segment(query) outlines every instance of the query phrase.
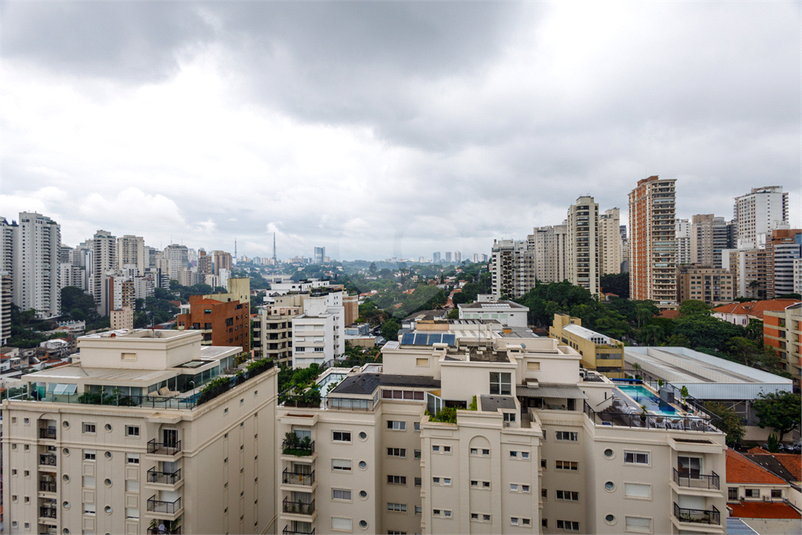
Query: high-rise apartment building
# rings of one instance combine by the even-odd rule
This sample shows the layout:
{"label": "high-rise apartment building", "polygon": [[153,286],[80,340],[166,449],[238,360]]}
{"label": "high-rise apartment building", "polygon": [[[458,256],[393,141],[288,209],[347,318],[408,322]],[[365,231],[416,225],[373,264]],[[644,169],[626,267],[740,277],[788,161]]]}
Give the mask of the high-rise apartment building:
{"label": "high-rise apartment building", "polygon": [[749,249],[726,249],[728,263],[724,267],[729,270],[733,277],[734,285],[734,297],[747,297],[760,300],[767,299],[769,292],[773,290],[773,274],[771,270],[771,262],[766,249],[755,248]]}
{"label": "high-rise apartment building", "polygon": [[138,271],[138,275],[143,274],[148,266],[149,260],[146,255],[146,251],[144,243],[144,238],[137,236],[129,235],[125,235],[117,239],[117,259],[119,269],[123,269],[125,265],[135,265]]}
{"label": "high-rise apartment building", "polygon": [[200,249],[199,252],[197,269],[198,273],[205,277],[207,275],[213,275],[213,260],[211,256],[207,254],[204,249]]}
{"label": "high-rise apartment building", "polygon": [[461,263],[462,259],[462,255],[461,251],[455,251],[454,254],[454,259],[455,263]]}
{"label": "high-rise apartment building", "polygon": [[323,264],[325,261],[325,247],[315,247],[313,255],[313,263],[318,264]]}
{"label": "high-rise apartment building", "polygon": [[534,252],[535,278],[540,282],[560,282],[568,278],[568,264],[569,260],[568,249],[568,232],[567,221],[560,225],[539,227],[534,228],[533,234],[528,236],[527,244],[530,252]]}
{"label": "high-rise apartment building", "polygon": [[445,262],[447,263],[451,263],[452,261],[452,252],[448,251],[446,252],[445,253]]}
{"label": "high-rise apartment building", "polygon": [[676,274],[675,185],[676,179],[660,179],[657,175],[638,181],[637,187],[629,194],[630,262],[630,298],[637,300],[652,300],[661,308],[673,307],[676,303]]}
{"label": "high-rise apartment building", "polygon": [[12,283],[11,276],[6,272],[0,270],[0,346],[7,346],[11,335],[11,315],[12,293]]}
{"label": "high-rise apartment building", "polygon": [[292,367],[297,368],[305,368],[314,363],[319,364],[329,363],[340,357],[345,351],[345,341],[344,334],[345,322],[342,291],[319,294],[313,294],[303,300],[303,313],[296,316],[292,319]]}
{"label": "high-rise apartment building", "polygon": [[577,199],[576,204],[569,206],[567,218],[568,238],[568,280],[574,285],[588,289],[593,294],[598,296],[600,286],[599,223],[599,209],[593,198],[589,196],[582,196]]}
{"label": "high-rise apartment building", "polygon": [[620,230],[620,212],[619,208],[612,208],[599,215],[599,259],[600,275],[613,274],[617,274],[621,272],[622,256],[622,242]]}
{"label": "high-rise apartment building", "polygon": [[722,268],[722,251],[734,247],[730,239],[731,229],[723,217],[716,217],[712,214],[701,214],[692,216],[691,241],[691,264]]}
{"label": "high-rise apartment building", "polygon": [[497,299],[503,296],[514,298],[520,297],[531,289],[535,285],[534,252],[529,250],[527,241],[505,240],[495,240],[492,250],[492,260],[491,265],[493,294]]}
{"label": "high-rise apartment building", "polygon": [[688,219],[676,219],[675,235],[676,243],[676,263],[678,266],[683,265],[691,264],[691,224]]}
{"label": "high-rise apartment building", "polygon": [[110,232],[103,230],[98,230],[92,240],[93,253],[92,258],[93,265],[92,276],[92,292],[99,314],[107,317],[113,308],[113,286],[110,280],[116,272],[118,264],[117,257],[117,240]]}
{"label": "high-rise apartment building", "polygon": [[802,383],[802,354],[800,350],[802,338],[802,304],[796,303],[781,311],[764,311],[763,316],[763,327],[764,343],[776,349],[783,370],[791,373],[794,389],[798,391]]}
{"label": "high-rise apartment building", "polygon": [[767,240],[766,248],[767,260],[770,264],[767,275],[770,280],[767,297],[771,298],[794,293],[794,261],[802,257],[802,229],[778,229],[772,231]]}
{"label": "high-rise apartment building", "polygon": [[[237,379],[225,373],[234,366],[234,357],[242,350],[238,347],[201,347],[201,333],[193,332],[138,330],[80,337],[80,363],[24,375],[22,393],[9,392],[3,403],[3,431],[4,501],[6,530],[11,533],[104,533],[127,534],[164,533],[272,533],[276,486],[275,427],[276,371],[269,362]],[[218,386],[211,397],[197,393],[213,379],[226,376],[232,381]]]}
{"label": "high-rise apartment building", "polygon": [[735,296],[736,282],[735,278],[729,270],[707,266],[685,265],[677,267],[677,302],[681,303],[687,300],[696,300],[703,301],[712,306],[717,306],[721,304],[732,302]]}
{"label": "high-rise apartment building", "polygon": [[189,252],[187,246],[176,244],[171,244],[166,247],[164,251],[164,256],[167,262],[167,271],[171,280],[178,280],[178,274],[180,269],[189,269]]}
{"label": "high-rise apartment building", "polygon": [[22,310],[35,309],[37,317],[44,318],[54,317],[60,315],[60,276],[59,263],[61,243],[60,225],[48,217],[35,213],[24,212],[19,214],[18,226],[11,226],[12,258],[13,267],[10,272],[13,286],[12,297],[14,304]]}
{"label": "high-rise apartment building", "polygon": [[439,252],[434,252],[432,258],[432,262],[435,263],[439,263],[441,260],[441,253]]}
{"label": "high-rise apartment building", "polygon": [[737,247],[747,249],[764,247],[766,238],[781,224],[788,221],[788,193],[782,191],[782,186],[767,186],[759,188],[752,188],[750,193],[735,198],[733,223],[736,225]]}
{"label": "high-rise apartment building", "polygon": [[220,277],[220,270],[224,269],[230,274],[232,270],[232,258],[230,253],[220,250],[216,250],[211,253],[213,259],[214,271],[214,275]]}

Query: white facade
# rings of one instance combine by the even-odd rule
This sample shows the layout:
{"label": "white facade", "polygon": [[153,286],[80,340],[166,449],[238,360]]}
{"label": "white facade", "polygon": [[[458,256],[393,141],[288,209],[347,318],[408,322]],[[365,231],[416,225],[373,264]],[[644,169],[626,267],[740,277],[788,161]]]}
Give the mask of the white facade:
{"label": "white facade", "polygon": [[613,208],[606,211],[599,216],[599,257],[600,275],[613,274],[619,274],[621,270],[623,247],[620,229],[620,212],[619,208]]}
{"label": "white facade", "polygon": [[117,257],[119,269],[123,269],[125,265],[134,265],[140,274],[144,272],[148,266],[149,261],[144,243],[144,238],[139,236],[125,235],[117,239]]}
{"label": "white facade", "polygon": [[35,309],[38,317],[46,318],[60,315],[60,277],[59,264],[61,241],[60,226],[50,218],[37,213],[19,213],[19,226],[12,228],[13,251],[12,256],[14,265],[11,272],[13,288],[12,297],[14,304],[24,310]]}
{"label": "white facade", "polygon": [[171,244],[166,247],[164,251],[164,256],[167,262],[167,271],[171,280],[178,280],[178,273],[180,269],[189,269],[188,249],[185,245]]}
{"label": "white facade", "polygon": [[281,281],[271,282],[269,293],[272,295],[284,295],[290,293],[305,293],[317,288],[329,288],[329,281],[325,280],[310,279],[297,281],[293,281],[287,278],[283,278]]}
{"label": "white facade", "polygon": [[599,209],[593,198],[589,196],[583,196],[578,198],[575,204],[569,207],[567,219],[568,233],[568,280],[574,285],[585,288],[595,295],[599,295],[600,281],[600,261],[598,224],[599,216]]}
{"label": "white facade", "polygon": [[542,282],[560,282],[568,278],[568,254],[567,250],[568,232],[567,225],[564,221],[562,225],[549,226],[534,228],[533,234],[528,237],[530,247],[535,253],[535,278]]}
{"label": "white facade", "polygon": [[109,303],[109,292],[108,281],[109,273],[113,273],[117,268],[117,246],[116,239],[109,231],[100,230],[93,236],[93,268],[91,277],[92,279],[92,294],[98,309],[98,313],[103,316],[108,316],[110,310]]}
{"label": "white facade", "polygon": [[676,219],[676,265],[684,265],[691,264],[691,224],[688,219]]}
{"label": "white facade", "polygon": [[292,319],[292,364],[294,368],[307,368],[311,363],[324,364],[342,356],[345,347],[344,332],[345,324],[344,320],[345,312],[342,303],[342,292],[332,292],[327,295],[318,297],[313,296],[307,297],[303,302],[303,314],[296,316]]}
{"label": "white facade", "polygon": [[735,198],[734,209],[734,221],[737,226],[737,247],[747,249],[765,247],[766,236],[783,223],[788,221],[788,192],[784,193],[782,186],[769,186],[758,188],[752,188],[750,193]]}
{"label": "white facade", "polygon": [[535,285],[535,252],[529,248],[527,241],[505,240],[495,240],[492,250],[492,259],[490,267],[492,274],[492,288],[493,294],[497,299],[503,296],[514,298],[520,297],[530,290]]}
{"label": "white facade", "polygon": [[477,302],[470,304],[458,304],[459,319],[473,319],[496,320],[503,325],[513,327],[527,328],[528,323],[527,318],[529,308],[511,301],[494,301],[490,302]]}

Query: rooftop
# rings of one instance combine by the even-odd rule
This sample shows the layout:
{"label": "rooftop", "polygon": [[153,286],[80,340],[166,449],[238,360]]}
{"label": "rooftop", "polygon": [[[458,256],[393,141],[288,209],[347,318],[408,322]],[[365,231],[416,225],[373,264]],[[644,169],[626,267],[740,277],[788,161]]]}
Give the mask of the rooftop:
{"label": "rooftop", "polygon": [[402,375],[377,373],[361,373],[345,378],[330,394],[347,394],[370,395],[380,386],[397,387],[422,388],[439,389],[441,384],[440,381],[426,376]]}
{"label": "rooftop", "polygon": [[798,299],[772,299],[768,300],[752,301],[740,303],[732,303],[713,308],[712,311],[716,313],[742,315],[752,316],[762,320],[764,312],[769,311],[775,312],[784,310],[789,307],[800,302]]}
{"label": "rooftop", "polygon": [[789,504],[776,502],[744,501],[737,503],[729,503],[728,506],[732,511],[732,517],[741,518],[780,519],[801,519],[802,515],[793,508]]}
{"label": "rooftop", "polygon": [[773,474],[766,469],[753,462],[741,454],[731,449],[727,449],[726,454],[726,479],[728,483],[738,483],[776,485],[787,485],[786,481]]}
{"label": "rooftop", "polygon": [[519,304],[512,301],[502,300],[492,302],[476,302],[469,304],[463,303],[458,305],[459,308],[466,309],[480,309],[490,311],[508,310],[517,311],[529,311],[528,307]]}
{"label": "rooftop", "polygon": [[484,412],[495,412],[499,409],[516,409],[515,399],[511,396],[489,395],[481,395],[479,399],[480,410]]}

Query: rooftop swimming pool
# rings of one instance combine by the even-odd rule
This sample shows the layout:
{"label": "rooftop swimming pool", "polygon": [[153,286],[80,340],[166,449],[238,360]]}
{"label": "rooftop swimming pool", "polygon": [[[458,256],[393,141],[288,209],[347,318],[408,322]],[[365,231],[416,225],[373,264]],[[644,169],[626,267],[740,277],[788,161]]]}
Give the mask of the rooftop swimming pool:
{"label": "rooftop swimming pool", "polygon": [[664,402],[655,394],[642,385],[618,385],[617,389],[628,396],[640,406],[645,406],[648,412],[662,416],[676,416],[678,411],[668,404]]}

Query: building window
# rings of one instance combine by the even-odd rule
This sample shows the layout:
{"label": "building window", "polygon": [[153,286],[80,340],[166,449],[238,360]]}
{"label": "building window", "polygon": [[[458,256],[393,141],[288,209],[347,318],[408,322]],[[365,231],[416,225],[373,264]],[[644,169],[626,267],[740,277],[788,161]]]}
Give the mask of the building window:
{"label": "building window", "polygon": [[759,498],[760,496],[760,490],[758,489],[745,489],[745,497],[750,498]]}
{"label": "building window", "polygon": [[511,395],[511,373],[495,372],[490,372],[490,395]]}
{"label": "building window", "polygon": [[574,442],[578,441],[578,432],[559,431],[555,431],[555,436],[556,440],[561,441],[574,441]]}
{"label": "building window", "polygon": [[781,489],[772,489],[771,492],[771,498],[777,499],[781,499],[783,497]]}
{"label": "building window", "polygon": [[565,461],[557,460],[555,468],[558,470],[565,470],[578,471],[578,462],[572,461]]}
{"label": "building window", "polygon": [[418,449],[414,450],[414,458],[417,459],[421,459],[421,450],[416,450]]}
{"label": "building window", "polygon": [[420,422],[414,422],[414,431],[419,432],[420,432]]}
{"label": "building window", "polygon": [[387,423],[387,429],[397,431],[405,431],[406,427],[406,422],[404,421],[398,421],[388,420]]}
{"label": "building window", "polygon": [[332,521],[331,526],[333,530],[352,531],[352,519],[348,518],[332,517]]}
{"label": "building window", "polygon": [[645,452],[636,452],[624,451],[624,462],[630,464],[649,464],[649,453]]}
{"label": "building window", "polygon": [[406,512],[406,504],[388,502],[387,505],[387,509],[388,511],[399,512]]}
{"label": "building window", "polygon": [[346,472],[351,471],[351,460],[339,459],[332,459],[332,471],[342,471]]}
{"label": "building window", "polygon": [[566,531],[579,532],[579,522],[574,521],[562,520],[557,520],[557,529],[561,529]]}
{"label": "building window", "polygon": [[89,461],[95,461],[96,459],[96,452],[93,450],[84,450],[84,460]]}
{"label": "building window", "polygon": [[349,489],[332,488],[332,500],[344,500],[351,501],[352,491]]}
{"label": "building window", "polygon": [[96,425],[95,423],[83,422],[83,433],[95,433],[96,431]]}
{"label": "building window", "polygon": [[339,442],[351,442],[351,431],[332,431],[332,440]]}
{"label": "building window", "polygon": [[140,430],[139,426],[127,425],[125,427],[126,432],[126,436],[135,437],[139,437],[140,435]]}
{"label": "building window", "polygon": [[626,531],[635,532],[647,533],[651,533],[652,529],[652,519],[650,518],[637,517],[625,516],[625,521]]}
{"label": "building window", "polygon": [[579,493],[575,491],[571,491],[557,490],[556,493],[556,499],[566,501],[579,501]]}
{"label": "building window", "polygon": [[651,484],[646,484],[624,483],[624,493],[625,497],[630,498],[651,498]]}
{"label": "building window", "polygon": [[418,505],[415,505],[415,514],[422,514],[422,506]]}
{"label": "building window", "polygon": [[402,448],[387,448],[387,455],[393,457],[407,458],[406,457],[406,449]]}
{"label": "building window", "polygon": [[736,487],[728,487],[728,501],[738,501],[738,488]]}
{"label": "building window", "polygon": [[419,487],[422,485],[422,478],[420,477],[415,477],[414,480],[414,486]]}
{"label": "building window", "polygon": [[140,458],[139,459],[139,454],[129,453],[128,453],[126,457],[127,459],[127,464],[139,464]]}
{"label": "building window", "polygon": [[515,414],[516,413],[503,413],[503,421],[508,422],[514,422],[516,421]]}
{"label": "building window", "polygon": [[388,484],[399,485],[406,485],[406,476],[392,475],[388,475],[387,478],[387,482]]}

